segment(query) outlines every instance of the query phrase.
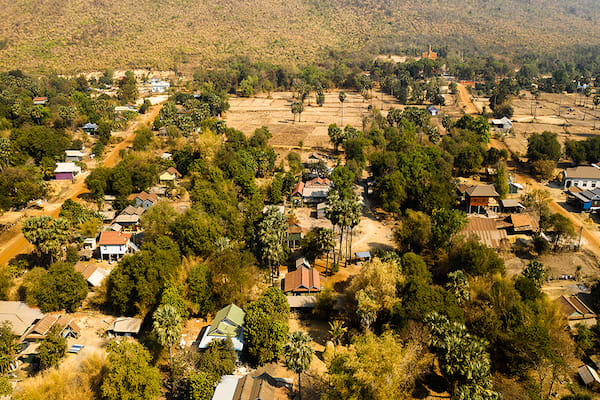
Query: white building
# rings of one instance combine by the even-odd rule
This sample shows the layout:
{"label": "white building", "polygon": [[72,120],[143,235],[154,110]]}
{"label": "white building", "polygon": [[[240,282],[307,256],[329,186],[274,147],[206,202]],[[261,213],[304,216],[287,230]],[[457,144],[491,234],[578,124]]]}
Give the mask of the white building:
{"label": "white building", "polygon": [[572,168],[567,168],[563,173],[563,188],[566,189],[575,186],[581,189],[594,189],[600,186],[600,168],[594,165],[590,166],[580,166]]}
{"label": "white building", "polygon": [[126,254],[139,250],[131,240],[132,234],[112,231],[105,231],[101,233],[99,243],[101,260],[107,259],[110,261],[119,259]]}
{"label": "white building", "polygon": [[158,78],[152,78],[150,83],[151,85],[151,89],[152,93],[158,93],[160,94],[168,92],[168,91],[170,87],[170,83],[165,81]]}
{"label": "white building", "polygon": [[500,119],[493,119],[492,118],[491,123],[493,127],[499,130],[508,131],[512,129],[513,128],[513,124],[512,123],[507,117],[504,117]]}

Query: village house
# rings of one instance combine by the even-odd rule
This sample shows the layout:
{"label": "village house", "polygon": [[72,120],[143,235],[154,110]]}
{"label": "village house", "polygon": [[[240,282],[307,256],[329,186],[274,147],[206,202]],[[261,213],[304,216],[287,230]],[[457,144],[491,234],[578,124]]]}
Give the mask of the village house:
{"label": "village house", "polygon": [[67,150],[65,151],[66,157],[66,161],[69,162],[81,162],[83,158],[86,154],[80,150]]}
{"label": "village house", "polygon": [[46,315],[34,324],[21,338],[22,340],[29,341],[40,341],[45,339],[50,329],[56,325],[60,328],[60,337],[71,337],[75,338],[79,336],[81,329],[72,318],[66,315]]}
{"label": "village house", "polygon": [[58,163],[54,171],[56,180],[73,180],[77,175],[81,173],[81,167],[77,166],[74,162]]}
{"label": "village house", "polygon": [[563,189],[568,189],[573,186],[575,186],[581,189],[595,189],[596,187],[600,187],[600,168],[593,165],[591,166],[579,166],[571,168],[567,168],[563,173],[562,185]]}
{"label": "village house", "polygon": [[132,194],[126,199],[135,201],[135,207],[141,207],[145,210],[151,207],[158,202],[158,197],[156,194],[143,191],[142,193]]}
{"label": "village house", "polygon": [[123,214],[123,213],[114,218],[114,223],[121,226],[121,231],[125,231],[132,232],[137,231],[140,221],[140,216],[136,214]]}
{"label": "village house", "polygon": [[82,129],[86,134],[90,135],[94,135],[96,134],[98,129],[98,125],[97,124],[88,122],[84,125],[83,125]]}
{"label": "village house", "polygon": [[509,244],[508,237],[505,230],[502,230],[498,228],[495,218],[486,218],[474,216],[470,216],[468,222],[462,232],[468,237],[475,237],[488,247],[495,249],[503,249],[508,248]]}
{"label": "village house", "polygon": [[308,267],[308,268],[303,265],[291,272],[287,273],[284,279],[283,286],[283,292],[287,295],[308,295],[318,293],[322,290],[320,279],[320,275],[317,269]]}
{"label": "village house", "polygon": [[305,183],[302,192],[302,198],[304,203],[309,204],[317,204],[326,201],[327,196],[331,187],[331,181],[326,178],[319,178],[317,177]]}
{"label": "village house", "polygon": [[46,97],[34,97],[33,100],[32,99],[34,105],[44,105],[48,102],[48,98]]}
{"label": "village house", "polygon": [[520,212],[526,208],[516,199],[502,199],[500,201],[499,200],[502,212],[508,213],[510,212],[511,213]]}
{"label": "village house", "polygon": [[587,190],[578,192],[573,190],[569,190],[569,194],[567,200],[567,202],[573,205],[582,211],[586,211],[590,212],[600,209],[600,187],[592,190]]}
{"label": "village house", "polygon": [[266,373],[258,375],[254,374],[246,375],[226,375],[222,377],[215,389],[212,400],[281,400],[289,398],[290,385],[294,382],[290,379],[274,378]]}
{"label": "village house", "polygon": [[180,174],[178,170],[173,167],[169,167],[166,171],[162,172],[159,176],[159,182],[162,184],[168,184],[170,183],[175,184],[182,177],[181,172]]}
{"label": "village house", "polygon": [[490,121],[492,126],[493,127],[498,130],[503,131],[508,131],[512,129],[513,125],[511,121],[506,117],[504,117],[500,119],[493,119]]}
{"label": "village house", "polygon": [[473,208],[477,206],[477,213],[479,213],[481,209],[493,209],[498,207],[497,199],[501,196],[496,191],[493,185],[475,185],[467,188],[464,192],[467,209],[468,213],[471,213]]}
{"label": "village house", "polygon": [[107,210],[109,211],[101,211],[98,213],[102,216],[104,225],[105,224],[110,224],[114,220],[116,216],[116,212],[112,210]]}
{"label": "village house", "polygon": [[582,365],[578,370],[578,374],[581,380],[585,386],[594,389],[600,388],[600,378],[595,370],[591,366],[587,365]]}
{"label": "village house", "polygon": [[107,331],[110,335],[118,336],[133,337],[138,335],[141,328],[142,320],[138,318],[121,317],[116,319]]}
{"label": "village house", "polygon": [[32,325],[44,317],[44,314],[39,309],[30,307],[25,302],[11,301],[0,301],[0,322],[8,321],[11,325],[12,333],[17,336],[20,337],[28,331]]}
{"label": "village house", "polygon": [[586,303],[582,300],[583,294],[576,294],[578,295],[562,296],[557,300],[563,313],[567,319],[569,327],[573,328],[578,324],[582,324],[588,327],[591,327],[596,324],[597,316]]}
{"label": "village house", "polygon": [[235,352],[242,352],[244,344],[243,331],[245,312],[233,303],[218,311],[211,325],[206,328],[199,345],[199,349],[206,349],[213,340],[222,340],[228,338],[232,340],[233,345]]}
{"label": "village house", "polygon": [[303,230],[299,224],[298,220],[294,215],[290,215],[287,220],[288,227],[287,231],[287,235],[286,239],[287,245],[290,249],[294,249],[298,247],[303,236]]}
{"label": "village house", "polygon": [[126,208],[121,211],[120,215],[136,215],[141,216],[145,211],[143,207],[135,207],[129,204]]}
{"label": "village house", "polygon": [[434,106],[430,106],[429,108],[428,106],[428,111],[431,116],[437,116],[439,114],[439,110],[438,108]]}
{"label": "village house", "polygon": [[89,264],[79,263],[75,265],[75,270],[81,273],[89,284],[94,287],[98,287],[101,286],[102,282],[107,278],[110,273],[106,270],[94,264]]}
{"label": "village house", "polygon": [[100,249],[100,256],[102,260],[107,259],[110,261],[118,260],[126,254],[131,253],[138,250],[137,246],[131,241],[132,233],[125,233],[110,231],[103,231],[100,235],[100,239],[98,244]]}

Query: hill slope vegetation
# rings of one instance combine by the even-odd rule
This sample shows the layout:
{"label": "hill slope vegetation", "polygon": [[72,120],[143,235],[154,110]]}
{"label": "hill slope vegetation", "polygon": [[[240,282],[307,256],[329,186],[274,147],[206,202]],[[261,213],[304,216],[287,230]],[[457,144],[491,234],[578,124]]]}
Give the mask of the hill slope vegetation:
{"label": "hill slope vegetation", "polygon": [[395,0],[95,0],[17,0],[10,2],[5,1],[0,11],[0,69],[20,68],[33,71],[79,72],[110,67],[132,68],[141,67],[166,69],[188,65],[208,65],[235,55],[246,55],[253,59],[281,63],[293,63],[318,60],[330,50],[365,51],[372,53],[410,48],[423,50],[427,43],[459,50],[512,55],[528,51],[555,51],[578,44],[591,45],[600,44],[600,5],[594,0]]}

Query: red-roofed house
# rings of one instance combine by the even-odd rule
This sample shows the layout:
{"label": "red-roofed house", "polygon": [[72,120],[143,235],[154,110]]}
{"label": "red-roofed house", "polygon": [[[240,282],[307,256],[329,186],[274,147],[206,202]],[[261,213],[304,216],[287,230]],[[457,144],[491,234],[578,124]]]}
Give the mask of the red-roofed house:
{"label": "red-roofed house", "polygon": [[127,233],[111,231],[105,231],[101,233],[99,243],[98,243],[100,250],[101,259],[105,259],[105,255],[108,260],[119,259],[124,255],[139,250],[131,240],[132,233]]}
{"label": "red-roofed house", "polygon": [[33,104],[36,105],[44,105],[48,102],[48,98],[46,97],[34,97],[33,100]]}
{"label": "red-roofed house", "polygon": [[288,273],[284,280],[284,293],[288,294],[299,295],[317,293],[321,291],[321,285],[319,272],[314,268],[306,268],[305,266],[301,266],[294,271]]}

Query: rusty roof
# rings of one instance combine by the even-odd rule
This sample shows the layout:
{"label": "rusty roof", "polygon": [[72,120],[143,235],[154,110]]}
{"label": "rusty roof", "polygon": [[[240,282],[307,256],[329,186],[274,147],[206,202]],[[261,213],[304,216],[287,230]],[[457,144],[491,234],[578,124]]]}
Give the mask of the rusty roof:
{"label": "rusty roof", "polygon": [[499,230],[496,223],[496,219],[492,218],[474,217],[470,217],[468,222],[463,231],[468,236],[475,236],[479,238],[481,242],[492,248],[503,248],[507,246],[508,238],[506,232],[503,230]]}
{"label": "rusty roof", "polygon": [[302,182],[298,182],[294,187],[291,195],[294,196],[298,194],[301,196],[302,196],[303,191],[305,184],[304,186],[304,182],[300,181]]}
{"label": "rusty roof", "polygon": [[320,276],[318,271],[314,268],[299,268],[287,274],[284,280],[284,292],[315,292],[321,290]]}

